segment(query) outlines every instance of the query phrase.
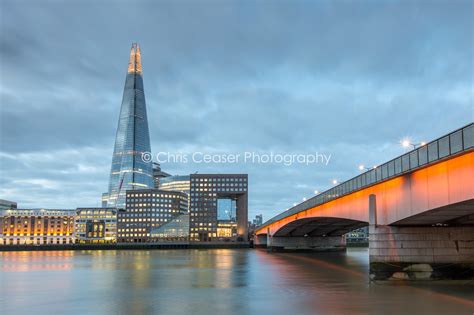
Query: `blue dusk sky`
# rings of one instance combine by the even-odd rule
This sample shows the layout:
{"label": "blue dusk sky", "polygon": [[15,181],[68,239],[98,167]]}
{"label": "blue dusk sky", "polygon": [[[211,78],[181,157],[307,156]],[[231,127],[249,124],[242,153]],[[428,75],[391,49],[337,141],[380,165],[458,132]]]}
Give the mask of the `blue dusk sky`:
{"label": "blue dusk sky", "polygon": [[[145,88],[152,151],[189,155],[187,163],[162,163],[163,170],[173,174],[206,173],[249,173],[249,219],[260,212],[267,219],[320,190],[330,189],[332,179],[344,180],[358,175],[358,164],[379,164],[405,152],[398,142],[408,136],[413,142],[428,141],[474,121],[473,84],[474,64],[473,1],[125,1],[21,1],[1,0],[0,5],[0,117],[0,198],[17,201],[21,208],[71,208],[100,205],[101,193],[107,191],[111,160],[131,42],[141,45]],[[313,154],[317,152],[331,157],[329,163],[299,163],[288,166],[278,163],[260,164],[241,160],[237,163],[194,163],[191,158],[193,151],[214,154]]]}

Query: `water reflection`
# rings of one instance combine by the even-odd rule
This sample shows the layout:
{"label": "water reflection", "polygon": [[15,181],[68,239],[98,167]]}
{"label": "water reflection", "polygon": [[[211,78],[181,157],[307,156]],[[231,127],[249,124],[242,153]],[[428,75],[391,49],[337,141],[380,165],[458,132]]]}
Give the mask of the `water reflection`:
{"label": "water reflection", "polygon": [[0,254],[0,313],[31,314],[32,310],[39,314],[64,314],[66,309],[69,314],[254,314],[441,314],[472,314],[474,310],[474,284],[410,284],[377,285],[368,281],[368,252],[364,249],[350,249],[345,253],[329,253],[307,254],[269,253],[257,250],[223,250],[84,251],[6,252]]}

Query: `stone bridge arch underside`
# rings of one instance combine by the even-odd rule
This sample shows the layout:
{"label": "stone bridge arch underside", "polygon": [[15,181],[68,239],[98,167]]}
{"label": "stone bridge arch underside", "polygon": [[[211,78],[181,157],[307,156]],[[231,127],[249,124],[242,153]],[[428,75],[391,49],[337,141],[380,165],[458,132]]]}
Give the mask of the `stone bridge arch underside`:
{"label": "stone bridge arch underside", "polygon": [[281,226],[273,235],[275,237],[318,237],[341,236],[349,232],[368,225],[368,222],[335,217],[309,217],[307,218],[299,219],[289,222],[285,225]]}

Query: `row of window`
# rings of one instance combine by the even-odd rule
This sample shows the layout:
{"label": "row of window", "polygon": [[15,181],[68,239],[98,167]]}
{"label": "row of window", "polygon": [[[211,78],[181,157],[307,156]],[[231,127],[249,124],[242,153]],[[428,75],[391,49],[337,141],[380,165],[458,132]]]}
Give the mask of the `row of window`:
{"label": "row of window", "polygon": [[147,202],[160,203],[158,204],[165,203],[169,203],[181,200],[182,201],[187,201],[187,198],[168,198],[170,199],[162,198],[129,198],[131,199],[127,199],[127,204],[139,202],[144,203],[142,202]]}
{"label": "row of window", "polygon": [[[150,218],[142,218],[136,219],[138,218],[133,218],[131,219],[124,219],[120,221],[125,222],[164,222],[168,221],[168,219]],[[169,217],[171,217],[170,215]]]}
{"label": "row of window", "polygon": [[170,213],[176,213],[180,212],[176,210],[171,210],[164,212],[159,212],[161,213],[155,212],[153,212],[148,209],[140,209],[137,211],[132,212],[134,213],[125,213],[120,216],[119,219],[127,217],[131,217],[150,216],[160,217],[167,216],[171,216]]}
{"label": "row of window", "polygon": [[152,193],[131,193],[126,195],[128,200],[128,198],[139,197],[146,197],[163,198],[175,198],[182,197],[181,195],[171,194]]}
{"label": "row of window", "polygon": [[217,185],[213,183],[202,183],[196,184],[198,183],[193,183],[192,186],[193,188],[200,187],[246,187],[247,184],[245,183],[235,183],[231,182],[233,183],[227,183],[217,184]]}
{"label": "row of window", "polygon": [[127,209],[143,207],[147,207],[162,208],[170,208],[174,206],[173,204],[164,204],[146,203],[142,203],[138,204],[129,204],[127,205]]}
{"label": "row of window", "polygon": [[213,191],[222,192],[245,192],[247,191],[246,188],[241,188],[238,187],[234,188],[218,188],[220,189],[212,188],[197,188],[193,191],[192,192],[193,195],[194,191],[201,192],[215,192]]}

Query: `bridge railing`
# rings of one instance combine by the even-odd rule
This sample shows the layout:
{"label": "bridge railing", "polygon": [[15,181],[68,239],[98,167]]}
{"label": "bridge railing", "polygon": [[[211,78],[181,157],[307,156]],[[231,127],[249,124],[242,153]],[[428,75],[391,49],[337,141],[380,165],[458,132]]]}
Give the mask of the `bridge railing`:
{"label": "bridge railing", "polygon": [[451,156],[456,155],[474,148],[474,123],[465,126],[402,155],[359,175],[313,197],[297,205],[267,221],[256,229],[260,229],[274,222],[294,214],[325,203],[335,199],[372,185],[415,170],[445,159]]}

